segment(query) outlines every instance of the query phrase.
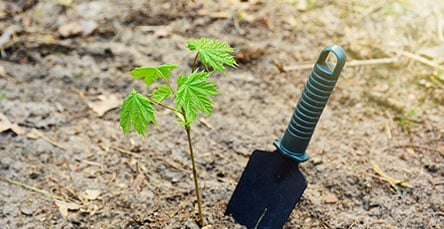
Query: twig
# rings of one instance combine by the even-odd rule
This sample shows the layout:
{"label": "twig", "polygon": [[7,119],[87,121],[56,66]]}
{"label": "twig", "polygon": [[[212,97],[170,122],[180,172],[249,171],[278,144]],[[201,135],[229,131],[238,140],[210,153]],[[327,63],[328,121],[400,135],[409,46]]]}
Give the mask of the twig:
{"label": "twig", "polygon": [[122,153],[126,154],[139,158],[143,157],[142,156],[138,154],[136,154],[127,150],[120,148],[114,145],[111,145],[110,148],[114,149]]}
{"label": "twig", "polygon": [[409,58],[427,65],[431,67],[439,69],[444,67],[442,66],[441,66],[437,63],[431,61],[427,59],[416,54],[405,51],[399,51],[397,52],[401,55]]}
{"label": "twig", "polygon": [[[348,62],[345,66],[348,67],[352,67],[366,65],[370,65],[387,64],[394,63],[398,61],[398,57],[392,57],[388,58],[382,58],[363,60],[353,60]],[[311,69],[313,68],[313,64],[299,64],[301,65],[288,66],[284,66],[283,69],[285,71],[300,70],[307,69]]]}
{"label": "twig", "polygon": [[236,16],[237,15],[237,11],[235,10],[233,11],[232,11],[230,16],[228,17],[227,18],[224,22],[223,24],[220,32],[223,33],[224,33],[229,24],[230,24],[235,20],[233,20]]}
{"label": "twig", "polygon": [[267,209],[266,207],[256,223],[254,229],[257,229],[260,223],[265,215],[267,211]]}
{"label": "twig", "polygon": [[82,160],[79,162],[89,165],[97,166],[102,168],[103,166],[102,164],[95,162],[86,160]]}
{"label": "twig", "polygon": [[54,141],[47,137],[42,133],[39,131],[35,129],[32,129],[30,133],[29,132],[28,137],[33,138],[41,138],[54,146],[55,146],[63,150],[66,150],[66,147]]}
{"label": "twig", "polygon": [[5,177],[4,176],[4,181],[5,179],[8,183],[16,185],[21,187],[38,193],[50,198],[57,200],[65,201],[66,202],[71,202],[67,200],[60,196],[52,194],[44,190],[36,188],[37,187],[30,186],[21,182],[12,180]]}
{"label": "twig", "polygon": [[397,112],[398,113],[404,113],[405,109],[405,107],[396,100],[392,98],[387,98],[384,94],[370,91],[371,92],[366,92],[365,94],[368,98],[370,101],[374,102],[379,105],[382,106],[389,108]]}
{"label": "twig", "polygon": [[360,16],[356,18],[355,22],[361,21],[362,19],[375,12],[381,9],[385,6],[392,3],[395,0],[390,0],[392,1],[382,1],[378,4],[373,5],[373,7],[366,8],[366,11],[360,15]]}
{"label": "twig", "polygon": [[391,147],[392,148],[413,148],[422,150],[426,151],[433,152],[440,154],[443,154],[444,152],[443,152],[439,150],[427,147],[415,145],[409,144],[405,144],[407,145],[399,145]]}
{"label": "twig", "polygon": [[161,30],[168,29],[169,27],[170,26],[160,25],[153,26],[151,25],[146,25],[142,26],[137,26],[136,28],[143,32],[151,32]]}
{"label": "twig", "polygon": [[209,128],[209,129],[214,130],[214,127],[209,123],[208,122],[206,119],[202,118],[200,118],[199,121],[204,125]]}
{"label": "twig", "polygon": [[438,39],[442,42],[444,42],[444,35],[443,30],[444,26],[443,21],[443,17],[439,9],[435,8],[434,7],[433,12],[434,12],[436,17],[437,35]]}
{"label": "twig", "polygon": [[397,185],[401,185],[402,186],[411,188],[411,187],[407,182],[406,180],[398,180],[389,176],[377,165],[373,162],[372,163],[372,167],[375,172],[379,174],[377,175],[381,176],[377,178],[387,181],[395,190],[398,190]]}

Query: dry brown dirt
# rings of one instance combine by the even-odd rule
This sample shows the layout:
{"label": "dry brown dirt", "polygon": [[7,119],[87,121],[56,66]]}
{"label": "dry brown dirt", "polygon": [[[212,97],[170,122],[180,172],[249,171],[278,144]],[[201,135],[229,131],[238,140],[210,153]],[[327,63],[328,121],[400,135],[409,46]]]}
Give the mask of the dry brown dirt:
{"label": "dry brown dirt", "polygon": [[242,228],[224,213],[226,205],[253,149],[274,150],[272,141],[283,134],[303,86],[319,53],[326,45],[339,44],[347,53],[348,62],[326,107],[308,149],[311,159],[300,166],[308,181],[308,187],[289,218],[284,228],[444,228],[444,50],[444,4],[440,1],[353,1],[349,0],[213,1],[140,1],[97,0],[93,1],[20,0],[0,2],[0,222],[1,228],[198,228],[190,160],[187,148],[185,133],[172,114],[158,107],[158,125],[144,138],[132,133],[125,137],[119,127],[119,104],[133,87],[144,90],[143,82],[131,80],[128,71],[137,66],[169,63],[181,65],[173,75],[190,70],[193,56],[185,47],[186,40],[202,37],[214,38],[226,42],[235,48],[239,68],[229,70],[227,75],[214,76],[220,93],[215,99],[215,113],[210,117],[202,117],[192,128],[207,228]]}

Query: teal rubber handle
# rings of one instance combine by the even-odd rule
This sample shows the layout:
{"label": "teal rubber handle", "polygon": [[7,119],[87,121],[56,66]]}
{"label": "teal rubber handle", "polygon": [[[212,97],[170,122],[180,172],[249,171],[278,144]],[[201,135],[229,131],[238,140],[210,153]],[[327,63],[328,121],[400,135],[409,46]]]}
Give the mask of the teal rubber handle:
{"label": "teal rubber handle", "polygon": [[[274,144],[281,153],[283,155],[299,162],[303,162],[308,160],[309,156],[306,150],[318,121],[325,106],[343,68],[346,60],[346,55],[344,50],[340,47],[336,45],[332,45],[323,49],[318,59],[311,72],[308,80],[300,97],[292,116],[289,124],[282,138],[275,140]],[[327,56],[331,53],[336,56],[336,65],[326,61]]]}

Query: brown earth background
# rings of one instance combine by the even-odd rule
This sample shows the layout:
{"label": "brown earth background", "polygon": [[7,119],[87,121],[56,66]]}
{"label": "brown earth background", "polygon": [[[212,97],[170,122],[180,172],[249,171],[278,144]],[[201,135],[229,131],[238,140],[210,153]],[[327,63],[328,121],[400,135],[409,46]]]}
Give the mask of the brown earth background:
{"label": "brown earth background", "polygon": [[341,45],[347,53],[347,64],[326,107],[309,146],[310,160],[300,165],[309,183],[305,192],[286,223],[285,228],[444,228],[444,2],[428,0],[356,1],[351,0],[207,1],[30,0],[0,1],[0,228],[198,228],[196,204],[185,132],[171,113],[158,107],[157,117],[158,123],[144,138],[132,133],[125,137],[119,126],[119,106],[131,89],[145,90],[142,81],[132,81],[128,71],[137,66],[153,66],[168,63],[181,66],[172,75],[190,71],[194,55],[186,49],[186,40],[204,37],[225,41],[234,48],[239,67],[214,76],[220,94],[214,98],[216,110],[211,117],[203,116],[192,127],[205,216],[206,228],[242,228],[223,212],[253,149],[274,150],[272,141],[283,134],[313,64],[324,47],[331,44]]}

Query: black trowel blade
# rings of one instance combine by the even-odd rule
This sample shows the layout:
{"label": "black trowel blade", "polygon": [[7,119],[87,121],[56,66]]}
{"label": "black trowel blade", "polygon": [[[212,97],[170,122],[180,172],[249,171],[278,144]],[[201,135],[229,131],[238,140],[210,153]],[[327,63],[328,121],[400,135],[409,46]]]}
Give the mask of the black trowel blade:
{"label": "black trowel blade", "polygon": [[258,228],[282,228],[288,217],[307,186],[307,182],[304,176],[299,170],[297,162],[288,158],[282,156],[278,151],[270,152],[255,150],[251,156],[227,207],[225,214],[230,215],[240,224],[247,226],[247,228],[255,228],[256,224]]}

